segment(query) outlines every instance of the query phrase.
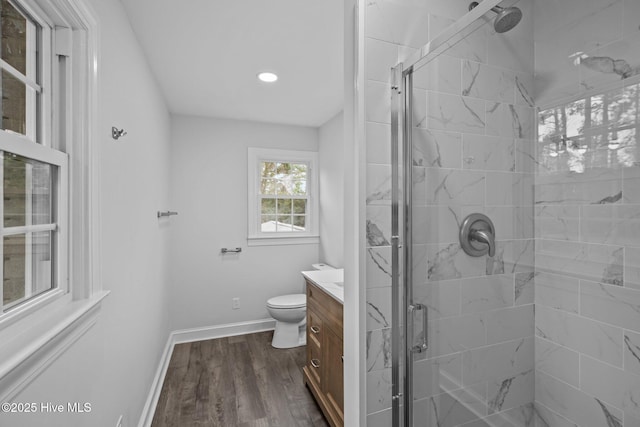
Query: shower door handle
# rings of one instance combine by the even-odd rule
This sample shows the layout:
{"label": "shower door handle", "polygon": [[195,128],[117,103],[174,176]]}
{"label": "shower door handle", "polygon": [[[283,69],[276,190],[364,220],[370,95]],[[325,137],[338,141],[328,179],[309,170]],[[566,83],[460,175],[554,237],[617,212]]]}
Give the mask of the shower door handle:
{"label": "shower door handle", "polygon": [[415,312],[422,312],[422,325],[423,327],[422,342],[411,346],[411,351],[414,353],[422,353],[428,349],[428,307],[423,304],[417,303],[408,306],[408,312],[410,321],[408,322],[409,330],[409,336],[413,344],[414,338],[414,329],[413,325],[415,318]]}

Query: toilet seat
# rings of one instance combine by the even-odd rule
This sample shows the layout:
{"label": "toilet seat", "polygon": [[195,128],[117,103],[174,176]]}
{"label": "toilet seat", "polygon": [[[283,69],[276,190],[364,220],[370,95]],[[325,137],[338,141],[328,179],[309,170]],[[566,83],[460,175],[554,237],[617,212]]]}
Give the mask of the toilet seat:
{"label": "toilet seat", "polygon": [[281,309],[293,309],[306,307],[306,294],[290,294],[288,295],[284,295],[271,298],[267,302],[267,307]]}

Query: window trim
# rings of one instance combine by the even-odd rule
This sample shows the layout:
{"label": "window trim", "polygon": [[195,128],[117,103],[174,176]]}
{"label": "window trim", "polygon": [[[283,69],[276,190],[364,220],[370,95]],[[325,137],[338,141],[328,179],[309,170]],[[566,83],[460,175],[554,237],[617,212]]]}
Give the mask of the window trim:
{"label": "window trim", "polygon": [[[319,198],[318,159],[318,153],[313,151],[286,150],[248,147],[248,228],[247,245],[252,246],[287,245],[292,244],[319,244],[319,207],[318,202]],[[260,213],[259,208],[260,195],[259,191],[260,163],[264,161],[286,162],[297,163],[305,163],[309,165],[307,184],[309,205],[308,216],[308,231],[297,233],[271,233],[261,232],[258,227]]]}
{"label": "window trim", "polygon": [[[63,90],[64,105],[48,96],[53,113],[43,115],[53,129],[53,139],[44,144],[63,151],[69,156],[68,199],[68,241],[69,253],[67,257],[69,292],[46,292],[38,302],[42,306],[22,318],[0,328],[0,340],[6,344],[0,352],[0,401],[9,401],[16,396],[34,379],[95,324],[102,300],[109,294],[102,289],[100,253],[100,170],[97,144],[100,140],[98,105],[99,22],[93,9],[86,0],[20,0],[20,4],[29,13],[34,12],[50,26],[55,39],[49,57],[54,90]],[[62,81],[60,72],[63,65],[66,69],[66,80]],[[66,113],[61,116],[55,113],[63,106]],[[64,56],[63,62],[56,60]]]}

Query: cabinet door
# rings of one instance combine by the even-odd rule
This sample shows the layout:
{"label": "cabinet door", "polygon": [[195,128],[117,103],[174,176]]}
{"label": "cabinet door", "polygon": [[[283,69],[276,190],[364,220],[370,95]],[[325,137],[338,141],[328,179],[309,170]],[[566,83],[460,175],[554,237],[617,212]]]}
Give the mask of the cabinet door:
{"label": "cabinet door", "polygon": [[324,364],[325,364],[323,383],[323,390],[331,407],[330,409],[342,420],[344,419],[343,412],[344,389],[343,382],[343,340],[333,330],[326,328],[324,332],[323,353]]}

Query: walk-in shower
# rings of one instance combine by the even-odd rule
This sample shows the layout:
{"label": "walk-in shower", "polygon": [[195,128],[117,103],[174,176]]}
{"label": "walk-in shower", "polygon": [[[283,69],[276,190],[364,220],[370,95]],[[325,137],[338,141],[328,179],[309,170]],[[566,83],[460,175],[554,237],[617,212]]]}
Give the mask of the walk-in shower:
{"label": "walk-in shower", "polygon": [[[525,0],[505,2],[486,0],[472,3],[458,20],[436,15],[452,11],[451,0],[428,0],[424,10],[409,1],[389,11],[379,2],[368,10],[370,56],[383,51],[388,43],[415,45],[420,18],[429,24],[428,43],[419,49],[398,49],[402,61],[392,68],[390,118],[367,111],[367,141],[379,142],[386,134],[381,122],[390,124],[390,169],[378,164],[376,147],[367,148],[369,165],[368,229],[378,234],[369,237],[369,285],[368,300],[373,327],[368,338],[369,424],[373,426],[476,427],[628,427],[640,425],[640,150],[640,7],[637,0],[617,0],[607,5],[590,4],[581,9],[581,0]],[[390,322],[384,315],[382,280],[376,273],[390,272]],[[401,16],[411,22],[403,36],[385,30],[404,28],[399,21],[382,27],[383,19],[396,20]],[[381,72],[380,81],[370,75],[367,98],[387,84]],[[389,206],[385,204],[377,182],[391,183]],[[604,65],[624,61],[629,71],[622,76]],[[383,386],[389,369],[389,389]]]}

